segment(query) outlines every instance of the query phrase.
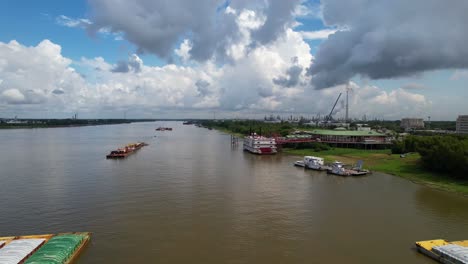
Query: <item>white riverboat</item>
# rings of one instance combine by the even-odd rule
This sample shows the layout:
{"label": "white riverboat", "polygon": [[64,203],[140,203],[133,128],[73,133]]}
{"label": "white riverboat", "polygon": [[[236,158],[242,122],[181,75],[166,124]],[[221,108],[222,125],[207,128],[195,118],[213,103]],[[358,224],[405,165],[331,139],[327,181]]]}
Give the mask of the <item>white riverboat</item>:
{"label": "white riverboat", "polygon": [[243,149],[249,152],[256,154],[264,155],[267,154],[276,154],[277,152],[277,148],[275,138],[272,138],[260,136],[253,134],[244,138],[243,145]]}

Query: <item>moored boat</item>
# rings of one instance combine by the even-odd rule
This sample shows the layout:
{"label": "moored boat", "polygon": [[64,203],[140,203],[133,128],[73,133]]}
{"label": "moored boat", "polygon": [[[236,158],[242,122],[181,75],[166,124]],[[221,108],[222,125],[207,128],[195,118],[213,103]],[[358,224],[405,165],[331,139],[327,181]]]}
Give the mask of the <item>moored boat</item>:
{"label": "moored boat", "polygon": [[275,154],[277,153],[277,149],[276,142],[275,138],[270,138],[256,135],[255,133],[254,133],[249,136],[245,137],[243,143],[243,149],[251,153],[262,155],[271,154]]}
{"label": "moored boat", "polygon": [[84,232],[76,232],[74,233],[63,233],[55,235],[53,234],[25,236],[4,237],[0,237],[0,263],[8,264],[11,263],[26,263],[31,264],[50,263],[67,264],[72,263],[81,252],[90,239],[90,233]]}
{"label": "moored boat", "polygon": [[325,171],[330,169],[330,167],[325,165],[324,163],[324,159],[319,157],[311,156],[304,156],[304,160],[305,166],[308,170],[309,169],[321,171]]}
{"label": "moored boat", "polygon": [[351,168],[353,169],[346,169],[343,163],[338,161],[334,161],[330,166],[330,169],[326,171],[328,172],[326,173],[342,176],[362,176],[367,174],[371,171],[362,169],[362,161],[358,162],[358,166]]}
{"label": "moored boat", "polygon": [[293,166],[304,167],[305,167],[305,165],[304,161],[300,160],[299,161],[295,161],[293,164],[295,165]]}
{"label": "moored boat", "polygon": [[457,241],[449,242],[445,240],[441,239],[421,241],[415,243],[417,251],[441,263],[456,264],[460,263],[467,264],[468,262],[468,240],[462,241]]}

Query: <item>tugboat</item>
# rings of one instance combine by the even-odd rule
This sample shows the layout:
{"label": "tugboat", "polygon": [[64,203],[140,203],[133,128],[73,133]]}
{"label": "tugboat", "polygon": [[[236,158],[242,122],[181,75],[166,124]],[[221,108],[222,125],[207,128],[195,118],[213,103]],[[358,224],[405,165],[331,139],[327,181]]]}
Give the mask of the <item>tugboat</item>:
{"label": "tugboat", "polygon": [[106,155],[106,158],[109,159],[118,159],[125,158],[129,155],[133,153],[138,150],[144,146],[145,146],[149,145],[143,142],[137,142],[139,143],[135,143],[129,144],[122,148],[120,148],[116,150],[111,151],[110,154]]}
{"label": "tugboat", "polygon": [[159,127],[154,130],[158,131],[172,131],[173,129],[169,127]]}

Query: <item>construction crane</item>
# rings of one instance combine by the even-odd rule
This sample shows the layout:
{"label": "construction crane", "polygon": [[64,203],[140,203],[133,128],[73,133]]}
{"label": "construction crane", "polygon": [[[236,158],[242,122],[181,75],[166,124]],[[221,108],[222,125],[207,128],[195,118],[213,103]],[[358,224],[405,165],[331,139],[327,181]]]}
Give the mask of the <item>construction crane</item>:
{"label": "construction crane", "polygon": [[325,121],[331,121],[332,119],[332,115],[335,108],[342,94],[343,93],[340,93],[334,104],[334,105],[329,115],[325,117]]}

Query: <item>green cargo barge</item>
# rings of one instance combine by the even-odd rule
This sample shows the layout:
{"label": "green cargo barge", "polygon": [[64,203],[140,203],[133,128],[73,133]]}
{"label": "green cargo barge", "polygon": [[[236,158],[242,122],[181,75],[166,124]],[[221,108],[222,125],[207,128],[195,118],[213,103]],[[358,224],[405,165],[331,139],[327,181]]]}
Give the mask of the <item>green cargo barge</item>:
{"label": "green cargo barge", "polygon": [[[40,264],[71,264],[81,252],[90,239],[90,233],[85,232],[83,233],[63,233],[55,235],[44,235],[30,236],[10,237],[0,238],[0,248],[0,259],[7,261],[4,263],[17,263]],[[12,257],[11,252],[22,254]],[[28,245],[33,244],[25,250],[23,245]],[[15,250],[15,246],[20,248],[22,251]]]}

